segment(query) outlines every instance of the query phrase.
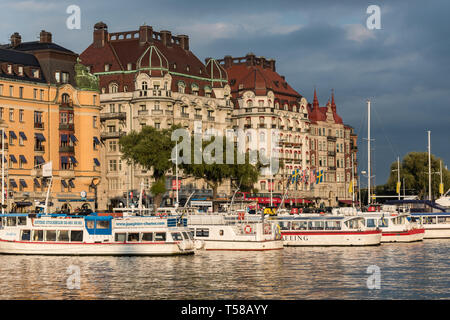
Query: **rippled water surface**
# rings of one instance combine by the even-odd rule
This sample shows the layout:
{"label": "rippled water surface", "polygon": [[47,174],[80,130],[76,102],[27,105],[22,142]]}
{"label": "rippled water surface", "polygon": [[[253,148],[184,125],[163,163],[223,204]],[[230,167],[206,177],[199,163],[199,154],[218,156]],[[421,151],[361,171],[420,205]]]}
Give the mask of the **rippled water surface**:
{"label": "rippled water surface", "polygon": [[[192,256],[166,257],[77,257],[0,255],[0,299],[210,299],[450,299],[450,240],[427,240],[423,242],[407,244],[385,244],[375,247],[290,248],[269,252],[201,252]],[[381,272],[381,289],[372,291],[367,288],[368,265],[377,265]],[[80,289],[68,289],[67,280],[70,276],[68,269],[72,265],[80,267]]]}

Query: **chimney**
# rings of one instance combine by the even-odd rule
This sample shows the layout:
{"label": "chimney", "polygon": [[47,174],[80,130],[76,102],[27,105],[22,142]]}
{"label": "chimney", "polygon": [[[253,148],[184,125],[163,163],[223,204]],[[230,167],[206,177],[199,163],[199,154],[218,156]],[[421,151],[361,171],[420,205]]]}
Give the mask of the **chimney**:
{"label": "chimney", "polygon": [[268,60],[270,67],[270,69],[274,72],[276,71],[275,66],[275,60],[273,59],[269,59],[271,60]]}
{"label": "chimney", "polygon": [[151,26],[149,26],[143,25],[145,26],[140,26],[139,31],[139,44],[142,45],[148,42],[152,42],[153,34],[153,30]]}
{"label": "chimney", "polygon": [[14,32],[16,33],[12,34],[10,39],[11,41],[11,46],[14,47],[15,47],[21,44],[21,37],[19,33],[18,32]]}
{"label": "chimney", "polygon": [[51,33],[44,30],[43,29],[40,33],[40,43],[52,43],[52,35]]}
{"label": "chimney", "polygon": [[246,62],[247,66],[254,66],[255,64],[255,55],[252,53],[248,53],[246,56]]}
{"label": "chimney", "polygon": [[233,60],[232,56],[228,55],[224,57],[224,68],[228,68],[232,66],[233,64]]}
{"label": "chimney", "polygon": [[161,38],[163,45],[167,47],[171,47],[172,46],[171,39],[171,32],[166,30],[160,30]]}
{"label": "chimney", "polygon": [[264,56],[263,56],[259,58],[261,66],[263,69],[265,68],[266,60]]}
{"label": "chimney", "polygon": [[93,40],[94,47],[97,48],[104,47],[105,44],[108,40],[108,33],[107,26],[104,22],[99,22],[94,25]]}
{"label": "chimney", "polygon": [[178,36],[180,40],[180,46],[185,50],[189,50],[189,37],[186,35],[178,35]]}

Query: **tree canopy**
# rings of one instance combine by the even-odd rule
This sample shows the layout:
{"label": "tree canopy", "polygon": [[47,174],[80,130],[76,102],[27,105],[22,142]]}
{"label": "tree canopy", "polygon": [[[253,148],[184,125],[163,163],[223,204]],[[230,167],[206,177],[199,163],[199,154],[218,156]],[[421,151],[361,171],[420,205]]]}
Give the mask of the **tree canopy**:
{"label": "tree canopy", "polygon": [[[412,192],[422,198],[426,197],[428,194],[428,152],[411,152],[404,157],[400,164],[400,180],[403,185],[403,179],[405,179],[405,188],[409,190],[413,190]],[[439,174],[440,170],[440,163],[441,159],[431,155],[432,189],[432,193],[435,198],[439,192],[440,176]],[[397,170],[397,162],[393,162],[390,167],[391,173],[385,186],[385,190],[395,191],[398,178],[397,177],[397,172],[392,170]],[[442,179],[444,186],[444,192],[450,187],[450,171],[445,168],[444,162],[442,162]]]}

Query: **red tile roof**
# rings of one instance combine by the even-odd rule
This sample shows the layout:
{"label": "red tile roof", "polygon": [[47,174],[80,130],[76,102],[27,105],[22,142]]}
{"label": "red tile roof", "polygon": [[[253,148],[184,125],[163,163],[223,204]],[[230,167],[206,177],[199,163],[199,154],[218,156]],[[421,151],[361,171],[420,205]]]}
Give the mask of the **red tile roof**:
{"label": "red tile roof", "polygon": [[329,101],[328,100],[327,106],[321,107],[320,108],[319,103],[317,97],[316,89],[314,89],[314,94],[313,105],[309,104],[308,106],[309,112],[309,118],[311,122],[311,123],[315,124],[319,121],[326,121],[327,119],[326,112],[327,114],[328,108],[329,107],[330,107],[332,111],[335,123],[339,124],[343,124],[342,118],[337,114],[336,106],[334,98],[334,92],[332,92],[332,100],[331,105]]}

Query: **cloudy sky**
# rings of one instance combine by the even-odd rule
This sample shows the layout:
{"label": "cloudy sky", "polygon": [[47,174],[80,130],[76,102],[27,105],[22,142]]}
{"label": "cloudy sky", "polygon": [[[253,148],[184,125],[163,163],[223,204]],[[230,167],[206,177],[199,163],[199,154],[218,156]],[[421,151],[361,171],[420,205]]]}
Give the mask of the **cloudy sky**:
{"label": "cloudy sky", "polygon": [[[410,151],[427,151],[427,130],[431,130],[431,151],[448,165],[450,161],[450,44],[448,37],[450,30],[450,2],[445,0],[429,1],[385,1],[367,2],[363,0],[291,1],[258,0],[196,1],[147,0],[143,1],[93,0],[88,1],[42,0],[0,0],[0,43],[7,43],[12,32],[20,32],[23,41],[37,40],[42,29],[52,32],[54,41],[80,54],[91,42],[93,26],[97,21],[105,21],[110,32],[137,30],[139,26],[145,24],[153,26],[154,30],[171,30],[173,34],[186,34],[190,36],[190,49],[202,60],[207,57],[221,58],[226,55],[243,56],[249,52],[276,60],[276,68],[299,93],[312,102],[314,86],[317,88],[320,105],[325,105],[334,87],[338,111],[346,123],[354,127],[359,135],[359,170],[367,170],[367,124],[366,100],[370,97],[372,104],[373,165],[377,184],[385,183],[389,174],[389,164]],[[66,10],[69,5],[78,5],[81,10],[81,30],[71,30],[66,27],[67,14]],[[381,9],[381,29],[369,30],[366,23],[370,15],[366,12],[369,5],[378,5]]]}

